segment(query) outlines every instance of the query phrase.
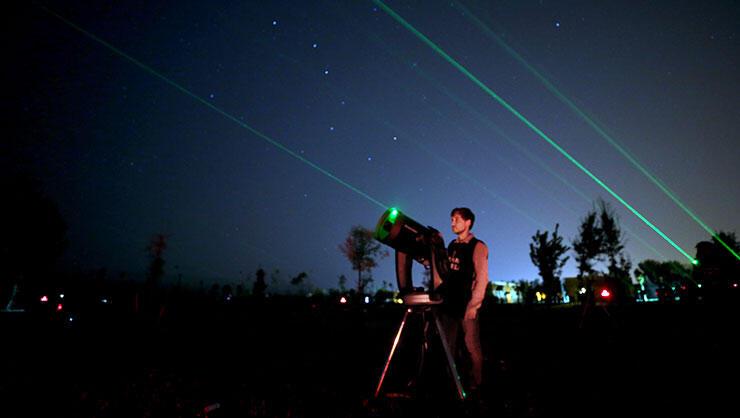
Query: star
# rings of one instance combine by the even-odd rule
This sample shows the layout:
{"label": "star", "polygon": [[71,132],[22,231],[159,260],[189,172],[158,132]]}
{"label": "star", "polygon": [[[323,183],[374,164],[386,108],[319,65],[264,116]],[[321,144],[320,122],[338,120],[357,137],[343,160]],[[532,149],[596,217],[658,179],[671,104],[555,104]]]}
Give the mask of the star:
{"label": "star", "polygon": [[313,43],[312,46],[312,48],[316,49],[318,46],[318,44],[317,43]]}
{"label": "star", "polygon": [[558,28],[561,26],[560,22],[558,21],[555,22],[555,27]]}

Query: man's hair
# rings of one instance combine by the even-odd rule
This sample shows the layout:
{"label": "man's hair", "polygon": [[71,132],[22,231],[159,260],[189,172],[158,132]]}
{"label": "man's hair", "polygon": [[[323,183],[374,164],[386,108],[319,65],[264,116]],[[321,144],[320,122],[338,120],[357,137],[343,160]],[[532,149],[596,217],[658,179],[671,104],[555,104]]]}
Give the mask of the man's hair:
{"label": "man's hair", "polygon": [[464,220],[469,220],[471,221],[470,230],[471,228],[471,231],[475,221],[475,215],[469,208],[463,207],[459,208],[455,208],[451,211],[450,216],[451,217],[455,215],[455,214],[459,214]]}

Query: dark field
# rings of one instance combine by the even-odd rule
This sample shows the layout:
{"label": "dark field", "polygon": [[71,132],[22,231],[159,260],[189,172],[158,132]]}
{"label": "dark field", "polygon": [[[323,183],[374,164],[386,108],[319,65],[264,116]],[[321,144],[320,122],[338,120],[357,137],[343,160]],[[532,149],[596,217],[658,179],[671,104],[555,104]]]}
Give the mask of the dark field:
{"label": "dark field", "polygon": [[[421,382],[410,393],[415,399],[371,399],[403,312],[404,306],[372,306],[312,305],[304,299],[283,298],[266,304],[238,303],[227,305],[194,301],[172,305],[160,320],[99,308],[80,314],[71,324],[60,316],[38,313],[1,313],[2,361],[0,380],[1,416],[191,417],[302,416],[348,417],[379,416],[536,416],[680,414],[722,415],[733,414],[739,388],[738,309],[726,306],[645,304],[593,309],[584,316],[582,306],[555,307],[512,305],[488,305],[481,316],[487,384],[477,399],[457,403],[436,344],[431,344]],[[388,393],[409,392],[405,386],[418,353],[419,323],[410,323],[385,385]]]}

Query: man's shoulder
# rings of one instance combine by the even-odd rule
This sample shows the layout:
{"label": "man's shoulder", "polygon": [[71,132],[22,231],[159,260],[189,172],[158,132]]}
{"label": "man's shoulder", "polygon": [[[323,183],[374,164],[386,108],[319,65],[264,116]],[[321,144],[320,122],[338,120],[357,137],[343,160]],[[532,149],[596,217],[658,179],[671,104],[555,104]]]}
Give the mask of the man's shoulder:
{"label": "man's shoulder", "polygon": [[477,238],[475,238],[475,248],[482,248],[486,249],[488,248],[487,244],[483,241]]}

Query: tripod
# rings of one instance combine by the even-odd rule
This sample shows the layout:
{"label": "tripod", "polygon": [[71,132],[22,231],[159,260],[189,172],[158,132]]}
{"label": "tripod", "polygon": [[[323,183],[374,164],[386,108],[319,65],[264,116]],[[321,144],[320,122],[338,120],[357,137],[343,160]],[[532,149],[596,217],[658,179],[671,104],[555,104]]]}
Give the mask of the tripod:
{"label": "tripod", "polygon": [[[453,355],[450,351],[449,345],[438,315],[437,306],[443,301],[439,300],[431,300],[427,294],[421,293],[407,295],[404,299],[404,304],[408,306],[405,312],[391,347],[391,349],[375,392],[375,399],[379,396],[391,362],[410,315],[421,315],[424,322],[424,330],[426,330],[427,321],[432,321],[436,329],[436,335],[440,338],[445,354],[448,368],[454,382],[456,391],[456,395],[459,400],[464,400],[465,396],[454,360]],[[428,347],[427,333],[424,331],[424,349],[422,356]],[[423,367],[423,356],[418,372],[420,374]]]}

